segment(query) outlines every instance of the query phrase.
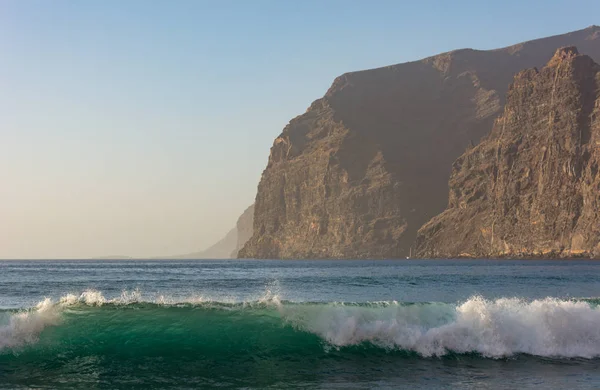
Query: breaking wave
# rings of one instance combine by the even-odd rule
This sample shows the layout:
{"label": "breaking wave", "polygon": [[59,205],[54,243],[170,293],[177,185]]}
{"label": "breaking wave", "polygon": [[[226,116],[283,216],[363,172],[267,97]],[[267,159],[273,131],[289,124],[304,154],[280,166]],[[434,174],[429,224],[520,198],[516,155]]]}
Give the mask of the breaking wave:
{"label": "breaking wave", "polygon": [[140,292],[125,292],[117,299],[107,299],[98,291],[88,290],[79,295],[67,295],[55,301],[47,298],[29,310],[0,310],[0,359],[26,353],[89,355],[135,355],[139,356],[173,354],[210,359],[216,356],[230,356],[234,359],[274,357],[319,356],[343,353],[398,353],[426,357],[437,357],[460,354],[475,354],[489,358],[503,358],[521,354],[554,358],[595,358],[600,356],[600,308],[596,299],[563,300],[554,298],[531,300],[508,298],[489,300],[476,296],[458,304],[381,302],[363,303],[297,303],[280,300],[277,295],[267,291],[264,297],[250,302],[225,302],[195,297],[183,302],[161,297],[151,301],[144,301]]}

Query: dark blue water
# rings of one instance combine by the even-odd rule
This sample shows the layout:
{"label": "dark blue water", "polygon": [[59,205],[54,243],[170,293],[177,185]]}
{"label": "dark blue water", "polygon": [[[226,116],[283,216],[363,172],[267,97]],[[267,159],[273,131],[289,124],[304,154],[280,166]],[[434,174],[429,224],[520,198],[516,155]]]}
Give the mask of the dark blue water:
{"label": "dark blue water", "polygon": [[178,388],[201,387],[250,388],[600,388],[600,338],[600,261],[271,261],[193,261],[0,261],[0,388],[32,387],[63,388]]}

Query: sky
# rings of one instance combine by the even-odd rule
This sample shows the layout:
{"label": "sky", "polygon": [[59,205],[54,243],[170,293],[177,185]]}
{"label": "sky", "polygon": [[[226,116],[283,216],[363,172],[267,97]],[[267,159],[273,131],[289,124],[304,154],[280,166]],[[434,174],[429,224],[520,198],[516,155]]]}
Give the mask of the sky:
{"label": "sky", "polygon": [[335,77],[346,72],[405,62],[460,48],[490,49],[600,24],[600,0],[551,0],[463,1],[307,0],[303,1],[231,0],[94,0],[0,0],[0,258],[85,258],[109,255],[142,257],[181,254],[201,250],[217,241],[232,227],[243,210],[253,202],[260,175],[266,165],[270,146],[290,119],[304,112],[311,102],[324,94]]}

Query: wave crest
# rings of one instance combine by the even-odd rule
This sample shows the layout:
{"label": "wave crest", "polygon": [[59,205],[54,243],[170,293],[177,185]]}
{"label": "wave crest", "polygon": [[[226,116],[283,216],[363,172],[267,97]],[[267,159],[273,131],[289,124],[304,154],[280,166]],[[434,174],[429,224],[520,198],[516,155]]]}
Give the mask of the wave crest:
{"label": "wave crest", "polygon": [[373,309],[340,305],[319,310],[311,315],[301,314],[294,309],[282,308],[284,315],[297,327],[317,334],[334,346],[340,347],[369,343],[383,348],[413,351],[425,357],[441,356],[451,353],[478,353],[486,357],[500,358],[518,354],[525,354],[548,357],[574,357],[591,358],[600,356],[600,310],[583,301],[568,301],[550,298],[528,302],[518,298],[503,298],[495,300],[487,300],[481,297],[474,297],[457,306],[440,304],[398,305]]}
{"label": "wave crest", "polygon": [[38,341],[38,337],[45,327],[51,325],[57,325],[60,321],[60,308],[54,304],[50,299],[43,299],[35,308],[11,314],[8,319],[8,324],[0,326],[0,351],[7,348],[14,348],[22,346],[26,344],[32,344]]}
{"label": "wave crest", "polygon": [[[425,357],[442,356],[452,353],[476,353],[485,357],[498,358],[524,354],[546,357],[578,358],[600,358],[600,309],[596,301],[547,299],[529,301],[515,298],[486,299],[474,296],[461,304],[377,302],[360,304],[342,303],[297,303],[282,301],[276,293],[268,291],[259,299],[249,302],[223,302],[197,297],[182,301],[159,297],[152,302],[144,301],[139,291],[124,292],[117,299],[106,299],[100,291],[88,290],[79,295],[68,294],[56,302],[46,298],[34,308],[18,312],[0,312],[0,321],[4,315],[6,325],[0,325],[0,351],[35,344],[48,326],[60,326],[62,332],[54,332],[53,337],[80,332],[91,338],[102,337],[112,340],[106,332],[127,328],[126,336],[119,334],[114,340],[133,337],[137,340],[163,336],[175,345],[214,343],[227,350],[232,336],[221,329],[235,329],[240,338],[236,345],[252,338],[258,343],[240,350],[264,349],[270,351],[284,340],[286,351],[300,354],[307,343],[315,343],[314,348],[326,351],[333,347],[338,351],[350,347],[375,347],[390,351],[410,351]],[[255,338],[257,329],[262,332],[260,342]],[[139,310],[122,310],[123,306]]]}

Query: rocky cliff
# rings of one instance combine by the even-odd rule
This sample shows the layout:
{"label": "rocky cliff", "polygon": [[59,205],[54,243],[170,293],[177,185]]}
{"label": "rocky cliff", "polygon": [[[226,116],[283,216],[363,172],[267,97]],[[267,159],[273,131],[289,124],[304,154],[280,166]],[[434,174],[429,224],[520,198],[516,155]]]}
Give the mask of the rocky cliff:
{"label": "rocky cliff", "polygon": [[598,171],[600,164],[600,67],[588,56],[578,54],[577,48],[560,48],[543,69],[528,69],[517,74],[509,90],[503,115],[496,120],[491,133],[478,145],[468,150],[454,163],[450,183],[449,205],[446,211],[432,219],[420,230],[417,242],[419,255],[425,257],[572,257],[577,256],[600,257],[600,176]]}
{"label": "rocky cliff", "polygon": [[338,77],[323,98],[314,102],[305,113],[291,120],[272,146],[267,166],[261,178],[255,203],[254,234],[239,253],[239,257],[260,258],[394,258],[406,256],[413,245],[418,229],[431,218],[444,210],[447,204],[447,185],[453,161],[461,155],[468,144],[477,142],[488,133],[503,106],[506,90],[515,73],[522,69],[545,64],[559,46],[578,45],[583,52],[600,60],[600,28],[594,26],[584,30],[524,43],[499,50],[483,51],[465,49],[442,54],[419,61],[371,70],[349,73]]}

